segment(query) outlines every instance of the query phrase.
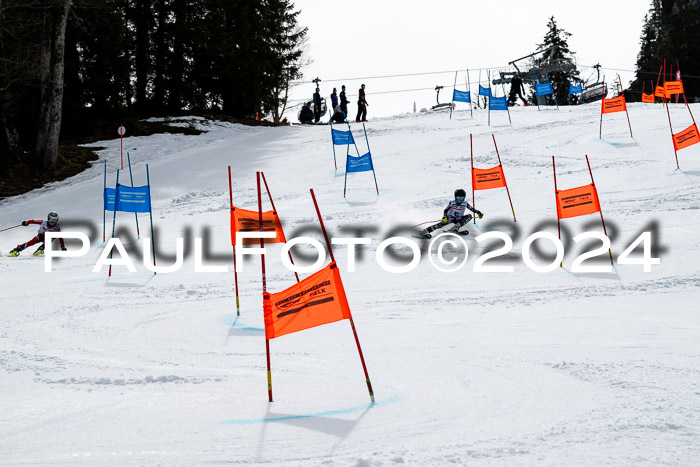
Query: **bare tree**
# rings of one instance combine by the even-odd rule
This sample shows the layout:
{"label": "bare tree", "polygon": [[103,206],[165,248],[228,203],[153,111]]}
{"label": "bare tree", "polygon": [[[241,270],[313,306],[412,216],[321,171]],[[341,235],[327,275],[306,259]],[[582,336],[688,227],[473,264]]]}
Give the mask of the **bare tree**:
{"label": "bare tree", "polygon": [[69,10],[72,4],[72,0],[54,0],[49,2],[43,13],[43,39],[41,44],[39,73],[41,93],[39,124],[35,149],[37,157],[47,166],[53,165],[57,159],[62,116],[64,73],[65,35]]}

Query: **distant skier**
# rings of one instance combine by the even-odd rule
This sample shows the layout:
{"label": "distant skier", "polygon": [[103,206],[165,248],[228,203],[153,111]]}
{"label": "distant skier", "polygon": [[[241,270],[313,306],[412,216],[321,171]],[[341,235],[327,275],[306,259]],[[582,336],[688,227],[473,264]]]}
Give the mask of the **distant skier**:
{"label": "distant skier", "polygon": [[[676,74],[676,81],[682,81],[681,77],[681,73],[679,69],[677,69]],[[680,94],[676,94],[675,97],[675,101],[676,105],[679,101],[679,98]]]}
{"label": "distant skier", "polygon": [[[33,224],[40,225],[37,236],[22,244],[17,245],[17,247],[10,251],[9,255],[13,257],[19,256],[20,252],[26,248],[35,244],[42,243],[34,253],[35,256],[43,254],[45,246],[45,232],[60,232],[61,230],[58,223],[59,221],[59,216],[55,211],[51,211],[48,215],[46,221],[38,220],[30,220],[22,221],[21,223],[24,227]],[[59,238],[61,250],[66,251],[66,249],[63,238]]]}
{"label": "distant skier", "polygon": [[317,86],[316,91],[313,95],[313,106],[314,118],[314,122],[317,123],[320,121],[321,109],[322,103],[320,94],[320,90]]}
{"label": "distant skier", "polygon": [[332,107],[330,108],[335,109],[339,104],[338,97],[336,88],[333,88],[333,90],[331,96],[331,103]]}
{"label": "distant skier", "polygon": [[348,107],[347,109],[348,100],[345,92],[346,88],[344,84],[341,87],[340,100],[340,104],[342,112],[347,116],[348,114]]}
{"label": "distant skier", "polygon": [[514,73],[514,75],[511,81],[511,84],[508,101],[508,105],[510,106],[514,105],[516,101],[516,97],[519,97],[523,102],[525,106],[529,105],[526,99],[525,100],[520,92],[524,92],[524,88],[522,80],[518,73]]}
{"label": "distant skier", "polygon": [[[473,218],[471,214],[465,214],[465,210],[468,209],[474,213],[480,219],[484,216],[479,210],[475,210],[469,203],[465,201],[466,193],[464,189],[457,189],[454,194],[455,198],[453,201],[450,201],[444,211],[444,215],[441,221],[420,231],[419,234],[424,238],[432,238],[431,232],[444,226],[450,223],[455,223],[449,232],[458,232],[460,228],[467,224]],[[469,233],[466,230],[458,233],[465,235]]]}
{"label": "distant skier", "polygon": [[359,90],[358,105],[358,112],[356,118],[356,122],[366,122],[367,114],[367,108],[368,104],[366,100],[365,93],[365,84],[362,84]]}
{"label": "distant skier", "polygon": [[334,110],[333,114],[332,119],[334,123],[344,123],[345,121],[345,115],[342,110],[340,105],[337,105]]}

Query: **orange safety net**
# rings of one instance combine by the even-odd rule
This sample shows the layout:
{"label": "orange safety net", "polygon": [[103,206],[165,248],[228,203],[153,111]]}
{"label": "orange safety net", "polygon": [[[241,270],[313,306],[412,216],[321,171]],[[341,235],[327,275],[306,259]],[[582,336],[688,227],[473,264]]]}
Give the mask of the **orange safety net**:
{"label": "orange safety net", "polygon": [[263,304],[266,338],[270,339],[329,323],[351,318],[351,312],[336,263],[332,262],[328,266],[309,277],[281,292],[263,294]]}
{"label": "orange safety net", "polygon": [[673,141],[675,150],[679,150],[700,142],[700,138],[698,134],[698,128],[696,124],[694,124],[684,130],[673,135]]}
{"label": "orange safety net", "polygon": [[484,169],[472,168],[472,185],[474,190],[481,190],[505,187],[506,185],[505,177],[501,165],[499,165],[492,168]]}
{"label": "orange safety net", "polygon": [[655,95],[651,94],[642,93],[642,102],[647,103],[654,103],[654,96]]}
{"label": "orange safety net", "polygon": [[654,96],[657,97],[663,98],[667,96],[666,95],[665,90],[663,86],[657,86],[655,89],[655,91]]}
{"label": "orange safety net", "polygon": [[669,99],[672,95],[679,94],[684,94],[683,85],[681,81],[668,81],[664,83],[665,96]]}
{"label": "orange safety net", "polygon": [[556,192],[557,206],[557,214],[559,219],[581,216],[597,212],[601,210],[597,192],[594,184],[583,186],[566,190],[561,190]]}
{"label": "orange safety net", "polygon": [[[236,232],[260,232],[259,212],[241,209],[236,207],[232,207],[230,223],[232,245],[236,245]],[[274,238],[268,238],[264,239],[264,243],[286,243],[286,239],[283,232],[281,224],[277,215],[276,211],[268,211],[262,213],[263,229],[264,232],[276,232],[277,236]],[[248,239],[243,239],[243,245],[251,245],[260,243],[260,239],[256,238],[250,238]]]}
{"label": "orange safety net", "polygon": [[607,99],[603,98],[602,109],[602,114],[626,111],[626,104],[625,100],[624,95],[620,95],[619,97]]}

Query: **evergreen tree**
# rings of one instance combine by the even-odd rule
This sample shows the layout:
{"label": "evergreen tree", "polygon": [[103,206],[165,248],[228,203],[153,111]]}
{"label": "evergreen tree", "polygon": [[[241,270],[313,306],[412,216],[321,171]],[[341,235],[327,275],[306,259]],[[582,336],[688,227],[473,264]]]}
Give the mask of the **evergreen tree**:
{"label": "evergreen tree", "polygon": [[289,83],[301,77],[302,49],[307,30],[299,26],[292,0],[140,0],[0,0],[0,163],[13,164],[21,160],[54,163],[58,154],[58,137],[77,137],[103,123],[111,126],[128,118],[141,118],[156,114],[198,111],[216,111],[237,117],[252,117],[258,112],[278,117],[284,112]]}
{"label": "evergreen tree", "polygon": [[[543,39],[543,43],[536,45],[540,50],[553,47],[552,51],[543,55],[534,60],[535,66],[546,69],[559,105],[566,105],[568,101],[569,81],[569,70],[575,70],[575,64],[567,40],[572,34],[558,27],[553,16],[551,16],[547,24],[548,30]],[[578,71],[572,74],[578,75]]]}
{"label": "evergreen tree", "polygon": [[685,94],[689,101],[695,100],[700,94],[700,81],[694,77],[700,75],[700,42],[697,37],[700,29],[700,3],[696,0],[651,0],[649,12],[645,17],[640,40],[640,50],[637,57],[635,78],[631,83],[630,88],[635,91],[634,96],[639,96],[643,88],[649,93],[650,80],[656,86],[659,70],[662,66],[666,58],[667,70],[666,80],[676,79],[669,74],[671,69],[681,68]]}
{"label": "evergreen tree", "polygon": [[[656,83],[657,79],[652,70],[659,69],[661,65],[658,58],[664,55],[666,48],[663,19],[661,0],[652,0],[651,8],[644,18],[644,23],[640,39],[641,48],[637,56],[636,67],[636,78],[631,84],[630,89],[640,92],[644,89],[647,93],[651,93]],[[634,100],[641,100],[641,98]]]}
{"label": "evergreen tree", "polygon": [[[676,0],[668,18],[668,32],[666,36],[666,51],[664,55],[667,59],[667,72],[671,65],[674,71],[680,66],[686,98],[690,101],[697,101],[700,97],[700,79],[697,78],[700,74],[700,1],[694,0]],[[675,79],[675,72],[671,79]]]}
{"label": "evergreen tree", "polygon": [[263,111],[267,114],[271,114],[275,121],[280,121],[286,109],[289,90],[292,82],[301,78],[303,74],[301,70],[304,64],[303,55],[303,49],[306,42],[306,34],[308,29],[299,26],[297,20],[299,12],[293,10],[290,0],[270,0],[270,17],[274,21],[268,21],[267,30],[268,46],[274,54],[269,72],[272,82],[272,86],[263,100]]}

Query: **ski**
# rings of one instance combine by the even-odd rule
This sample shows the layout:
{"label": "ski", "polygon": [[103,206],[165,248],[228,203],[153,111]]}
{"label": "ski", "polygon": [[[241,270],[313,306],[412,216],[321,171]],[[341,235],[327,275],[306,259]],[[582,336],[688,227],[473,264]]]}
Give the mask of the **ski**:
{"label": "ski", "polygon": [[460,230],[452,231],[454,223],[450,223],[440,228],[434,230],[427,236],[421,235],[420,233],[416,233],[411,236],[422,239],[429,239],[434,238],[441,234],[446,233],[453,233],[459,235],[465,236],[469,234],[469,232],[466,228],[466,225],[461,227]]}

